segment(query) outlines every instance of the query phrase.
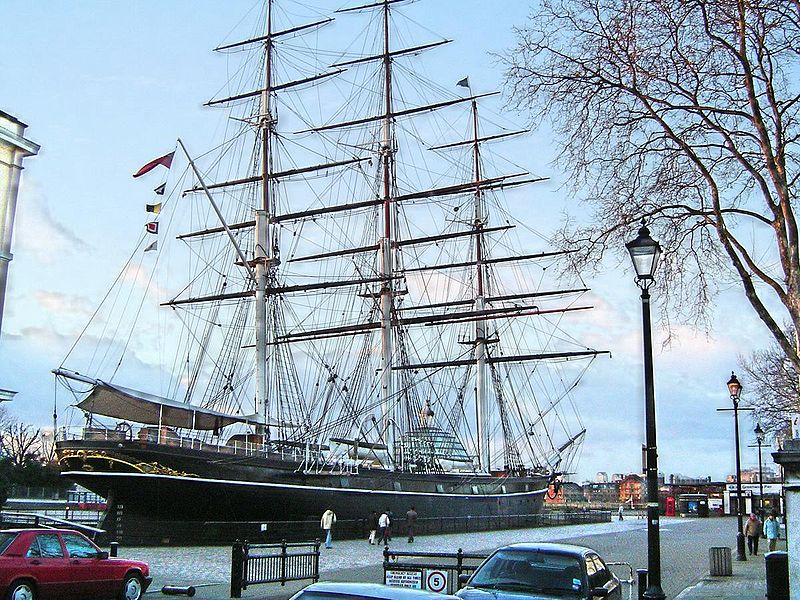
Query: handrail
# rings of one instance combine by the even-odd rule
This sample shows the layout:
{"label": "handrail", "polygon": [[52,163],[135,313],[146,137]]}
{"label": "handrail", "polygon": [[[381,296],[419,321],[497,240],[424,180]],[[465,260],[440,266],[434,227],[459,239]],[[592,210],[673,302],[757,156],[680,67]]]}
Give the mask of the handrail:
{"label": "handrail", "polygon": [[634,578],[634,570],[631,564],[626,562],[615,561],[613,562],[608,562],[604,563],[609,567],[614,566],[623,566],[629,569],[629,579],[623,579],[615,573],[622,583],[628,584],[628,600],[631,600],[632,598],[633,587],[636,582]]}
{"label": "handrail", "polygon": [[10,521],[15,523],[24,524],[33,524],[34,526],[48,528],[63,528],[87,531],[93,534],[101,534],[106,533],[106,530],[72,521],[49,516],[38,513],[27,513],[12,511],[1,511],[0,518],[4,523]]}

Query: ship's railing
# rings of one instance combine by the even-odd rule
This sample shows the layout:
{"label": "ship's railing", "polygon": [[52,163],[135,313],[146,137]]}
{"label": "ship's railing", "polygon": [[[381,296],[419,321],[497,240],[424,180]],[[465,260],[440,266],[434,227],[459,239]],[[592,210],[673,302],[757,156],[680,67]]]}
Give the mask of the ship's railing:
{"label": "ship's railing", "polygon": [[136,433],[129,424],[123,423],[112,429],[94,426],[77,428],[61,428],[57,439],[65,441],[75,440],[94,441],[137,441],[152,445],[161,445],[173,448],[185,448],[226,454],[275,458],[296,462],[302,461],[305,455],[303,448],[275,445],[267,447],[260,443],[238,440],[234,440],[226,444],[206,440],[193,436],[182,435],[174,429],[166,427],[141,427]]}
{"label": "ship's railing", "polygon": [[355,475],[359,475],[359,467],[361,463],[357,461],[351,460],[303,460],[297,470],[298,472],[318,474],[334,474],[346,476]]}
{"label": "ship's railing", "polygon": [[312,579],[316,582],[319,578],[320,539],[310,542],[287,543],[284,539],[280,544],[251,544],[246,541],[243,543],[238,541],[233,544],[231,566],[231,598],[242,598],[242,591],[250,585],[280,582],[282,586],[288,581]]}

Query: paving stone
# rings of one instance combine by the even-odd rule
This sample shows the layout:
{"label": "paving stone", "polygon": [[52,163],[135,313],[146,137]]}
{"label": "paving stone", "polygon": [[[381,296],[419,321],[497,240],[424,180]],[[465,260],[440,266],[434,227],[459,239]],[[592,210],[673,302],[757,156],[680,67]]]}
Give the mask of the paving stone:
{"label": "paving stone", "polygon": [[[683,600],[722,598],[751,600],[763,598],[766,590],[763,555],[743,563],[733,560],[733,577],[709,577],[708,549],[717,546],[735,546],[736,522],[735,518],[662,518],[660,524],[662,587],[667,597]],[[466,552],[487,553],[501,545],[526,541],[559,541],[589,546],[598,551],[605,560],[631,563],[632,569],[647,568],[647,537],[646,520],[627,517],[624,521],[597,524],[417,537],[413,546],[400,536],[389,545],[400,550],[454,552],[460,547]],[[188,548],[120,548],[120,555],[149,562],[154,581],[146,597],[161,597],[160,589],[164,585],[193,585],[198,589],[195,598],[206,600],[228,600],[229,594],[231,548],[227,546]],[[382,547],[369,545],[366,540],[336,541],[332,550],[321,549],[320,568],[322,580],[345,581],[382,581]],[[278,584],[255,585],[244,591],[243,598],[285,600],[310,582],[290,582],[283,587]],[[631,597],[638,597],[635,585]],[[618,574],[628,576],[623,569]]]}

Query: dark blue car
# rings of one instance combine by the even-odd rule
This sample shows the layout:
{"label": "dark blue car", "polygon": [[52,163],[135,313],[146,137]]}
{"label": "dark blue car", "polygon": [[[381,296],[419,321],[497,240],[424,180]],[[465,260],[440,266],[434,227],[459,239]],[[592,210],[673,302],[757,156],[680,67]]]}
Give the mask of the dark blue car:
{"label": "dark blue car", "polygon": [[466,586],[455,595],[465,600],[516,600],[565,598],[588,599],[602,598],[621,599],[622,594],[620,581],[611,571],[595,551],[589,548],[566,544],[542,543],[519,543],[499,548],[482,563],[466,582]]}

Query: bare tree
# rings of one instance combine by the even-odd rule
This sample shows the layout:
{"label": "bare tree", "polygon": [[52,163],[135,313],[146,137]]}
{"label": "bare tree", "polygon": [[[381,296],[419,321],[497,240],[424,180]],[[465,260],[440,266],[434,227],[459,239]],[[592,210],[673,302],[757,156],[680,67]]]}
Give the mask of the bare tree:
{"label": "bare tree", "polygon": [[800,329],[800,261],[794,193],[797,180],[800,43],[800,0],[541,0],[525,26],[516,30],[518,44],[505,55],[506,81],[514,105],[529,112],[534,120],[548,116],[563,147],[559,164],[569,172],[573,192],[582,194],[595,210],[589,225],[568,222],[558,236],[560,244],[580,251],[573,255],[573,267],[597,266],[605,253],[621,250],[634,233],[634,224],[644,217],[666,251],[658,281],[669,313],[696,325],[706,326],[712,299],[724,286],[739,285],[751,306],[795,368],[800,368],[798,341],[787,336],[781,324],[788,319],[796,332]]}
{"label": "bare tree", "polygon": [[39,460],[39,451],[41,442],[39,429],[34,429],[33,426],[13,420],[0,431],[0,452],[9,459],[14,466],[18,467],[22,467],[32,460]]}
{"label": "bare tree", "polygon": [[40,430],[37,445],[37,450],[43,464],[57,464],[57,456],[55,440],[55,433],[49,430]]}
{"label": "bare tree", "polygon": [[[754,351],[750,356],[739,360],[740,366],[747,376],[748,386],[747,398],[750,404],[755,407],[754,417],[762,426],[765,431],[779,438],[789,437],[789,418],[792,413],[800,412],[800,380],[798,376],[798,370],[786,356],[778,345],[774,344],[768,349]],[[792,337],[796,334],[789,330],[786,337]]]}
{"label": "bare tree", "polygon": [[10,414],[5,406],[0,405],[0,432],[5,430],[9,425],[13,423],[14,419]]}

